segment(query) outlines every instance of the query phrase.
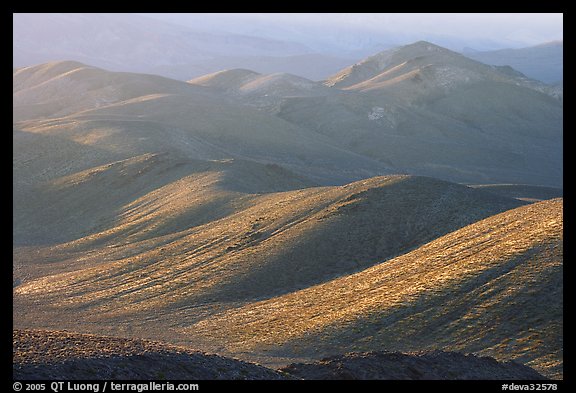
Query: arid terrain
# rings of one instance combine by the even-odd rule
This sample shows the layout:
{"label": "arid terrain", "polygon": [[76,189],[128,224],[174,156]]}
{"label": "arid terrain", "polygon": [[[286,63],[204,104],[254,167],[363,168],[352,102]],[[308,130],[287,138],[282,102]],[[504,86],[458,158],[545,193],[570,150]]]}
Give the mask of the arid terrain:
{"label": "arid terrain", "polygon": [[[109,71],[74,61],[58,61],[13,70],[13,276],[14,374],[20,378],[61,378],[78,369],[77,377],[135,378],[260,379],[487,379],[490,375],[505,379],[563,378],[563,211],[562,100],[552,88],[505,67],[488,66],[431,43],[421,41],[375,54],[319,83],[285,73],[264,74],[244,69],[223,70],[184,82],[154,75]],[[407,368],[390,369],[386,362],[399,362]]]}
{"label": "arid terrain", "polygon": [[293,380],[302,379],[321,380],[338,379],[365,380],[416,379],[433,380],[451,379],[544,380],[542,376],[530,368],[514,362],[501,363],[486,357],[465,356],[460,354],[440,352],[407,354],[391,353],[355,353],[314,363],[292,364],[280,370],[273,370],[256,364],[147,340],[120,338],[54,331],[30,330],[15,330],[13,336],[13,379],[82,380],[189,380],[193,381],[214,380]]}

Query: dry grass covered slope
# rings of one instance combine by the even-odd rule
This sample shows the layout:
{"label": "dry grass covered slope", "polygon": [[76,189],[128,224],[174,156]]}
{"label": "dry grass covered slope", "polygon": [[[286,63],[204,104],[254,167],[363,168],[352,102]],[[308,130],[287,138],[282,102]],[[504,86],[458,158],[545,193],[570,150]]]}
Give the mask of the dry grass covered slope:
{"label": "dry grass covered slope", "polygon": [[[40,183],[19,194],[26,199],[25,203],[14,204],[14,241],[20,244],[47,244],[72,240],[117,227],[114,231],[115,241],[138,239],[134,236],[125,239],[131,234],[148,232],[145,236],[174,232],[192,227],[221,217],[234,210],[240,209],[246,193],[276,192],[308,187],[315,183],[273,164],[266,165],[244,160],[194,160],[178,153],[148,153],[94,167]],[[235,200],[239,205],[232,205]]]}
{"label": "dry grass covered slope", "polygon": [[[111,325],[118,320],[117,329],[125,327],[127,321],[136,321],[134,329],[149,329],[150,325],[176,328],[193,322],[217,310],[290,292],[354,272],[413,249],[435,238],[478,220],[517,206],[520,202],[434,179],[408,176],[393,176],[374,178],[339,187],[314,187],[278,193],[259,194],[225,194],[211,203],[220,204],[224,209],[204,208],[191,196],[202,197],[201,188],[215,199],[218,183],[211,184],[202,176],[195,180],[187,178],[182,191],[191,195],[171,194],[172,185],[155,190],[126,206],[116,225],[111,228],[56,246],[18,248],[15,252],[16,277],[21,283],[15,289],[15,318],[21,326],[43,322],[54,327],[74,314],[73,323]],[[26,311],[41,304],[44,313],[31,318]],[[174,202],[165,206],[162,202],[173,198]],[[198,216],[208,221],[201,224]],[[207,212],[212,212],[212,217],[206,218]],[[178,222],[178,212],[184,219]]]}
{"label": "dry grass covered slope", "polygon": [[488,81],[507,83],[534,89],[553,96],[553,92],[548,85],[528,78],[521,73],[509,67],[497,67],[479,62],[442,47],[426,41],[420,41],[407,45],[398,47],[378,53],[342,70],[324,82],[327,86],[336,87],[347,90],[364,91],[374,91],[392,88],[389,92],[396,95],[403,94],[406,99],[412,100],[431,94],[445,93],[454,90],[459,87],[483,81]]}
{"label": "dry grass covered slope", "polygon": [[562,348],[563,236],[562,199],[555,199],[516,208],[475,223],[437,239],[415,250],[356,273],[296,292],[250,304],[201,321],[186,330],[189,334],[202,335],[211,340],[225,343],[228,350],[236,353],[263,352],[280,356],[289,353],[316,356],[353,350],[384,349],[389,350],[446,349],[484,354],[504,360],[516,359],[551,377],[562,377]]}

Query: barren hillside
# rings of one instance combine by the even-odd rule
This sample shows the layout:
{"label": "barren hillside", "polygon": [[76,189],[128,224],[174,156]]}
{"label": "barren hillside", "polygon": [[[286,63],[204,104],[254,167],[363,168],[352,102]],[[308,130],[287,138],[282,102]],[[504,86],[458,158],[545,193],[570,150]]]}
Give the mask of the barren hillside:
{"label": "barren hillside", "polygon": [[519,379],[540,380],[545,378],[527,366],[512,362],[498,362],[491,358],[450,352],[436,351],[404,354],[396,352],[381,352],[351,353],[344,355],[335,355],[316,362],[291,364],[281,370],[304,379],[323,380],[494,380]]}

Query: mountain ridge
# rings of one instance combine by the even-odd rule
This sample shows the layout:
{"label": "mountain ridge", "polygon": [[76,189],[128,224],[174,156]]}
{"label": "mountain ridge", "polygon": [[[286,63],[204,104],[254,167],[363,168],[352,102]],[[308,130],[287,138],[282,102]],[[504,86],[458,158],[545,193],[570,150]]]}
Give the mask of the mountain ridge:
{"label": "mountain ridge", "polygon": [[460,84],[468,84],[480,79],[487,79],[497,82],[509,83],[530,88],[551,96],[555,97],[555,92],[546,85],[536,81],[531,81],[523,74],[513,74],[506,68],[500,68],[484,64],[458,53],[425,41],[418,42],[384,51],[367,58],[344,70],[325,81],[325,85],[346,89],[365,91],[376,90],[408,80],[433,82],[432,76],[438,80],[437,85],[446,91],[450,91]]}

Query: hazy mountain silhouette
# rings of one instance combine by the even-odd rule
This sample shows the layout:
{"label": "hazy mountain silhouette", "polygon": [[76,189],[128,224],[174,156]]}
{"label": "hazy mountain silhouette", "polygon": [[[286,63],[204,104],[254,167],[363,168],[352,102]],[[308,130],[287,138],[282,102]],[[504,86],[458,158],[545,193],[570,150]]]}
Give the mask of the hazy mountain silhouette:
{"label": "hazy mountain silhouette", "polygon": [[560,84],[563,80],[563,41],[555,41],[525,48],[513,49],[503,49],[491,51],[483,51],[467,52],[463,54],[468,57],[481,62],[488,64],[503,66],[510,66],[531,78],[536,79],[549,84]]}
{"label": "hazy mountain silhouette", "polygon": [[13,66],[20,67],[51,61],[68,59],[121,71],[146,72],[161,65],[188,64],[224,56],[239,55],[266,56],[285,56],[309,53],[310,49],[303,45],[296,43],[237,34],[207,31],[165,22],[141,15],[116,13],[53,13],[47,14],[13,13]]}

